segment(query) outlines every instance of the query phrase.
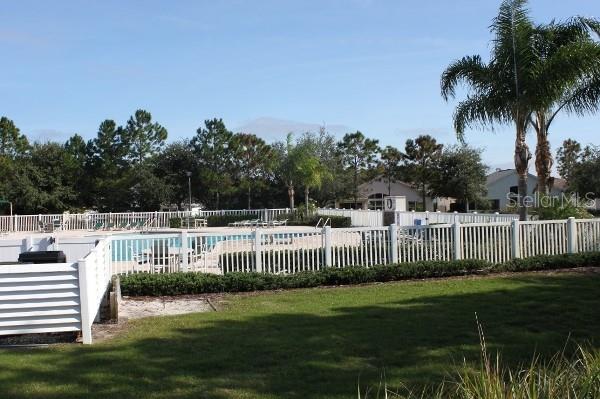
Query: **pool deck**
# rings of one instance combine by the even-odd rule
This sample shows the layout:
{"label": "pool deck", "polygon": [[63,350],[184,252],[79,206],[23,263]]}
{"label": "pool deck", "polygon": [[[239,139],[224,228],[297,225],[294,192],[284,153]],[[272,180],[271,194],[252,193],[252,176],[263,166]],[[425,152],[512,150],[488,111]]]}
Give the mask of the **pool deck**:
{"label": "pool deck", "polygon": [[[52,232],[19,232],[0,235],[0,240],[7,240],[29,238],[38,238],[51,237],[60,238],[87,237],[100,237],[139,234],[147,235],[154,234],[180,234],[186,231],[191,234],[197,233],[212,234],[249,234],[256,230],[256,228],[242,227],[201,227],[203,228],[191,229],[156,228],[145,230],[120,230],[116,229],[112,230],[59,230]],[[322,230],[311,226],[279,226],[275,227],[259,227],[261,231],[270,233],[301,232],[313,232]]]}

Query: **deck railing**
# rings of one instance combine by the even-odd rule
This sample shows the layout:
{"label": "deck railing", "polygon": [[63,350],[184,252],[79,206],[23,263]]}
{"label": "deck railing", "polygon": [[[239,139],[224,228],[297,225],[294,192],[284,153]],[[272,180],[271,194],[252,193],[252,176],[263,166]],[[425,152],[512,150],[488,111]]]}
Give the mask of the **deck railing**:
{"label": "deck railing", "polygon": [[152,212],[95,213],[73,214],[75,213],[26,215],[0,216],[0,232],[30,232],[43,231],[49,228],[53,230],[100,230],[126,228],[134,230],[147,230],[170,227],[170,219],[191,217],[204,218],[217,215],[246,215],[250,218],[258,218],[265,221],[271,221],[284,214],[289,213],[289,209],[285,208],[270,209],[228,210],[208,211],[204,210],[193,213],[186,211]]}

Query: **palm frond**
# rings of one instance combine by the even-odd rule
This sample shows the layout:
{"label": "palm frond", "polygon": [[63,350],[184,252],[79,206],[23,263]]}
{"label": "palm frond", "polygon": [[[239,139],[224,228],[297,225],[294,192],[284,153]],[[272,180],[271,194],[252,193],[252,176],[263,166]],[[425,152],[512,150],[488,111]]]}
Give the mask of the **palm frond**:
{"label": "palm frond", "polygon": [[494,123],[505,123],[511,120],[508,110],[505,107],[503,101],[496,97],[483,94],[475,94],[462,101],[457,106],[453,118],[455,130],[460,141],[464,141],[464,133],[467,128],[477,128],[484,129],[489,127],[493,127]]}
{"label": "palm frond", "polygon": [[455,90],[458,84],[462,83],[475,90],[487,87],[492,83],[492,78],[490,75],[489,67],[485,65],[478,54],[473,56],[466,56],[461,59],[455,61],[446,68],[443,73],[441,79],[441,92],[442,96],[446,101],[455,96]]}
{"label": "palm frond", "polygon": [[[568,95],[564,97],[560,107],[565,109],[569,113],[576,114],[581,116],[597,112],[600,107],[600,71],[597,71],[597,73],[582,80],[576,85]],[[559,111],[558,109],[555,114]]]}

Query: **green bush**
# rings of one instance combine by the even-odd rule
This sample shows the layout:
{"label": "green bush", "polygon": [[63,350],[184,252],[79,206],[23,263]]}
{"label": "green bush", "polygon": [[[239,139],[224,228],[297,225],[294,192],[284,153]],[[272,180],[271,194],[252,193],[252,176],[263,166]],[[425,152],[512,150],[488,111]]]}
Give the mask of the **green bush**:
{"label": "green bush", "polygon": [[548,199],[549,204],[546,206],[540,206],[534,209],[531,213],[538,216],[536,217],[540,220],[559,220],[566,219],[570,217],[574,217],[578,219],[585,219],[594,217],[586,208],[574,205],[569,202],[559,203],[550,199]]}
{"label": "green bush", "polygon": [[213,215],[207,217],[207,223],[208,227],[221,227],[228,226],[230,223],[247,220],[253,220],[259,218],[253,214],[244,214],[242,215]]}
{"label": "green bush", "polygon": [[418,279],[493,273],[509,271],[513,272],[558,269],[600,265],[600,252],[594,252],[570,255],[540,256],[524,259],[516,259],[502,264],[494,265],[486,261],[478,260],[442,261],[429,261],[370,267],[327,268],[317,271],[283,275],[277,274],[232,272],[221,275],[189,272],[185,273],[155,274],[141,273],[121,276],[121,290],[124,296],[150,296],[252,291],[297,288],[306,288],[333,285],[345,285]]}
{"label": "green bush", "polygon": [[288,220],[287,224],[291,226],[315,226],[322,217],[323,221],[321,223],[322,225],[328,217],[330,220],[332,228],[347,228],[352,227],[351,221],[351,217],[335,216],[322,216],[316,215],[306,218],[302,219]]}
{"label": "green bush", "polygon": [[169,221],[169,227],[172,228],[181,228],[182,223],[182,219],[178,217],[174,218],[170,218]]}
{"label": "green bush", "polygon": [[509,271],[513,272],[524,271],[537,271],[557,269],[565,269],[579,267],[600,265],[600,252],[590,252],[588,253],[567,254],[559,255],[543,255],[521,259],[514,259],[502,264],[495,265],[494,269],[498,271]]}

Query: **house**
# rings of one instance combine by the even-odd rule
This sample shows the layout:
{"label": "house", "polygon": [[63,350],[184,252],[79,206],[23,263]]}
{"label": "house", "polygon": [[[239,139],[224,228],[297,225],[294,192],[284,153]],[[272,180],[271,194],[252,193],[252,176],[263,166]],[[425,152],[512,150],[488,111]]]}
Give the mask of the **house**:
{"label": "house", "polygon": [[[406,197],[407,205],[408,210],[422,210],[422,198],[420,192],[407,183],[400,181],[392,181],[389,186],[386,178],[379,177],[359,185],[359,193],[355,207],[353,198],[346,198],[342,200],[335,200],[335,208],[350,208],[365,209],[380,210],[384,208],[384,197],[390,196],[402,196]],[[434,202],[431,197],[426,197],[426,210],[434,211]]]}
{"label": "house", "polygon": [[[518,191],[518,175],[515,169],[496,169],[496,171],[488,175],[486,183],[487,190],[487,194],[485,198],[489,200],[491,205],[492,210],[504,210],[511,204],[511,198],[516,198]],[[566,188],[566,180],[555,177],[553,187],[550,193],[551,196],[556,196],[565,192]],[[529,172],[527,183],[527,195],[534,197],[537,192],[537,185],[538,181],[537,177]]]}

